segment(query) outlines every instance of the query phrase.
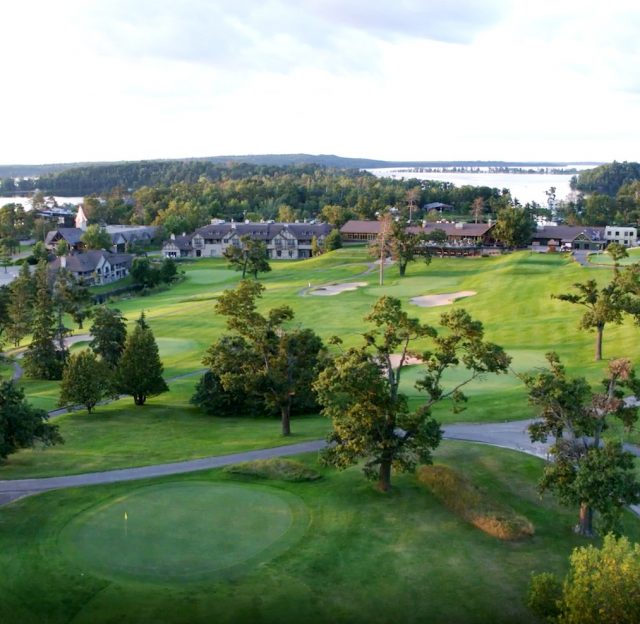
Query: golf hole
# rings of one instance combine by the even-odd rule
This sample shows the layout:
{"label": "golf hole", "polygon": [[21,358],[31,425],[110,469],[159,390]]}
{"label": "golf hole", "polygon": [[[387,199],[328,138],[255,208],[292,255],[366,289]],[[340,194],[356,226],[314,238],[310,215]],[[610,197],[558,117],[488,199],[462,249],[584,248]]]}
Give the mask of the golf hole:
{"label": "golf hole", "polygon": [[244,573],[284,552],[302,537],[309,523],[308,513],[303,502],[296,496],[276,488],[233,483],[171,482],[137,489],[99,505],[75,517],[61,532],[58,544],[66,556],[88,571],[111,578],[124,577],[152,582],[195,581],[217,576],[231,576]]}

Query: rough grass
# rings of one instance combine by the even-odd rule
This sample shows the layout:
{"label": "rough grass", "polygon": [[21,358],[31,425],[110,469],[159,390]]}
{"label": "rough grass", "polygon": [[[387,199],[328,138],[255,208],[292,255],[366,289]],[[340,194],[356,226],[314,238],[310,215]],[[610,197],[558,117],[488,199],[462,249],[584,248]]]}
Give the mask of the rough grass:
{"label": "rough grass", "polygon": [[502,540],[513,541],[532,536],[535,528],[529,520],[506,505],[498,503],[490,498],[489,494],[475,485],[464,475],[449,467],[442,465],[421,466],[417,473],[417,480],[424,485],[449,509],[487,534]]}
{"label": "rough grass", "polygon": [[225,468],[225,472],[265,479],[279,480],[293,482],[313,481],[321,478],[321,475],[316,471],[297,461],[288,459],[276,458],[263,459],[240,463]]}
{"label": "rough grass", "polygon": [[[428,495],[412,474],[394,475],[392,491],[384,495],[362,476],[361,466],[340,472],[318,465],[315,453],[295,458],[324,475],[321,482],[268,481],[269,487],[301,498],[311,518],[304,537],[286,552],[234,579],[218,578],[199,583],[143,582],[108,578],[70,562],[60,537],[71,523],[115,500],[126,500],[146,485],[203,483],[241,485],[236,476],[217,470],[152,480],[55,491],[21,500],[0,509],[0,623],[5,624],[128,624],[154,622],[165,624],[258,623],[299,624],[419,624],[541,624],[523,604],[532,572],[549,571],[564,577],[572,549],[587,542],[572,531],[578,510],[560,508],[551,497],[539,498],[535,486],[544,465],[540,459],[511,451],[461,442],[445,442],[436,450],[439,461],[458,468],[491,493],[494,500],[503,501],[535,522],[536,534],[531,540],[507,541],[492,538],[450,512],[436,497]],[[640,521],[625,512],[625,533],[636,542],[640,536]],[[108,549],[108,535],[96,532],[96,538]],[[213,523],[206,530],[215,533],[225,528]],[[202,542],[218,538],[201,532]],[[138,512],[128,515],[133,524]]]}

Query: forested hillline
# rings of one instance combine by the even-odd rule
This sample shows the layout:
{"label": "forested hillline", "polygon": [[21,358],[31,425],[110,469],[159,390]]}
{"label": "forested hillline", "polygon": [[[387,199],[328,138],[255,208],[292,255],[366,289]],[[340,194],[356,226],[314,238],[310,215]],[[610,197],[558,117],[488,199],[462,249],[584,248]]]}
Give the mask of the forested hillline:
{"label": "forested hillline", "polygon": [[[558,167],[572,163],[488,161],[388,161],[359,158],[347,158],[331,155],[287,154],[281,155],[272,154],[266,155],[222,156],[192,159],[153,160],[124,162],[80,163],[37,165],[0,165],[0,178],[2,182],[2,192],[29,191],[37,189],[49,194],[73,196],[105,193],[116,187],[134,190],[143,186],[169,185],[178,182],[195,182],[201,175],[212,179],[219,179],[220,172],[236,168],[237,175],[246,175],[246,166],[274,168],[279,167],[321,167],[337,169],[363,169],[387,167],[423,167],[427,168],[460,167]],[[16,184],[12,178],[30,178],[21,180]]]}
{"label": "forested hillline", "polygon": [[84,196],[83,206],[87,218],[96,223],[120,223],[161,225],[170,233],[189,232],[215,218],[239,221],[275,220],[285,222],[319,218],[338,227],[351,218],[374,219],[389,206],[401,207],[403,213],[416,219],[424,216],[423,205],[437,201],[446,202],[462,213],[469,213],[474,201],[481,204],[482,213],[494,214],[511,203],[510,195],[497,188],[467,186],[457,187],[451,183],[438,181],[398,180],[391,178],[379,178],[369,173],[356,170],[336,170],[315,166],[270,167],[246,165],[232,165],[218,171],[216,177],[201,175],[194,182],[183,181],[168,185],[143,186],[130,193],[121,186],[105,194]]}
{"label": "forested hillline", "polygon": [[614,197],[618,196],[622,189],[622,194],[626,194],[624,187],[629,187],[640,181],[640,163],[634,162],[615,162],[598,166],[592,169],[583,171],[573,178],[571,185],[573,189],[585,193],[597,193]]}

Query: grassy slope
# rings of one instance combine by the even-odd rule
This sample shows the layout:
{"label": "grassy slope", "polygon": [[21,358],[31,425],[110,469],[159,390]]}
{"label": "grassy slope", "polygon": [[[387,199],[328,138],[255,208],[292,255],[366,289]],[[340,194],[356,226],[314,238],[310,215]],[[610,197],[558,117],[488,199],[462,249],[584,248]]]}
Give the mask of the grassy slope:
{"label": "grassy slope", "polygon": [[[441,313],[451,307],[421,308],[407,303],[412,296],[472,289],[479,294],[456,303],[484,322],[488,339],[504,346],[514,359],[513,368],[519,372],[544,364],[544,352],[557,349],[571,372],[585,375],[595,384],[602,378],[603,365],[593,362],[593,335],[576,329],[581,313],[578,307],[551,299],[551,294],[567,291],[573,282],[593,277],[602,281],[609,279],[609,271],[587,271],[562,255],[544,255],[522,252],[498,258],[436,259],[428,267],[421,263],[410,264],[407,277],[399,279],[395,266],[386,270],[384,287],[378,286],[377,272],[362,275],[368,260],[364,249],[355,248],[300,262],[274,261],[272,271],[261,278],[267,289],[262,306],[290,305],[296,313],[295,323],[312,327],[325,338],[338,333],[347,345],[358,344],[366,325],[362,320],[378,297],[387,294],[401,298],[412,314],[436,324]],[[185,456],[209,455],[220,449],[217,420],[198,414],[186,404],[186,392],[181,384],[172,384],[173,390],[152,402],[149,409],[128,407],[117,417],[118,405],[100,411],[90,420],[82,413],[60,420],[67,443],[65,450],[13,456],[2,472],[12,476],[14,463],[24,467],[14,473],[24,475],[30,469],[41,474],[88,470],[109,463],[109,454],[138,465],[155,461],[172,461],[182,452],[171,445],[167,432],[183,426],[188,417],[199,438],[184,444]],[[224,329],[224,320],[214,313],[215,299],[223,290],[237,284],[238,274],[225,268],[224,260],[206,259],[184,265],[188,278],[170,290],[147,297],[126,299],[116,304],[132,323],[143,309],[157,338],[168,377],[200,369],[202,353]],[[466,388],[471,400],[463,414],[452,414],[447,405],[438,406],[435,413],[443,421],[498,421],[532,416],[522,385],[514,375],[492,376]],[[631,322],[605,329],[605,356],[626,355],[637,361],[640,351],[636,328]],[[299,296],[307,286],[350,280],[368,281],[368,287],[331,297]],[[51,410],[57,401],[57,383],[25,380],[24,385],[30,399],[37,405]],[[413,386],[420,369],[414,366],[406,372],[402,386],[416,406],[421,398]],[[318,420],[307,429],[309,435],[322,433],[327,425]],[[149,443],[149,431],[158,433],[158,444]],[[109,431],[122,428],[123,420],[129,426],[117,436]],[[121,436],[131,441],[122,452]],[[143,453],[138,449],[149,446],[157,450]],[[59,454],[68,457],[60,462],[53,459]],[[271,433],[266,433],[265,444],[271,444]],[[149,422],[160,422],[162,426],[150,427]],[[106,412],[111,421],[99,416]],[[86,426],[95,421],[100,427]]]}
{"label": "grassy slope", "polygon": [[[49,493],[0,508],[0,567],[0,620],[8,624],[134,622],[192,623],[209,622],[449,622],[534,622],[522,602],[531,571],[548,570],[564,574],[570,550],[585,542],[570,532],[574,517],[547,500],[540,501],[533,485],[540,471],[540,460],[504,450],[462,443],[443,443],[437,459],[464,471],[475,483],[491,489],[492,496],[508,504],[535,523],[535,537],[515,544],[490,538],[450,513],[409,475],[396,479],[396,489],[389,495],[378,494],[356,468],[340,473],[321,469],[326,479],[313,483],[270,483],[302,498],[313,516],[308,532],[298,546],[240,579],[192,584],[150,584],[105,580],[67,562],[60,550],[58,534],[78,514],[114,496],[125,494],[144,483],[122,484]],[[239,479],[220,470],[167,480],[174,481]],[[636,541],[640,536],[638,521],[627,516],[628,533]],[[300,459],[317,469],[313,456]]]}
{"label": "grassy slope", "polygon": [[[604,253],[594,253],[589,255],[588,258],[589,262],[599,265],[613,266],[614,262],[610,255],[606,252]],[[631,248],[627,250],[628,252],[628,257],[622,258],[619,262],[620,265],[628,265],[640,261],[640,248]]]}
{"label": "grassy slope", "polygon": [[188,402],[193,392],[195,377],[172,383],[171,401],[167,402],[164,395],[151,399],[142,409],[135,406],[132,400],[127,398],[97,409],[91,416],[86,411],[76,412],[56,419],[66,444],[44,449],[26,450],[12,456],[0,471],[0,479],[49,476],[104,470],[192,459],[206,456],[230,454],[239,451],[270,447],[322,438],[328,430],[328,421],[318,416],[294,418],[292,425],[293,435],[286,439],[282,438],[280,422],[274,418],[217,418],[203,414]]}

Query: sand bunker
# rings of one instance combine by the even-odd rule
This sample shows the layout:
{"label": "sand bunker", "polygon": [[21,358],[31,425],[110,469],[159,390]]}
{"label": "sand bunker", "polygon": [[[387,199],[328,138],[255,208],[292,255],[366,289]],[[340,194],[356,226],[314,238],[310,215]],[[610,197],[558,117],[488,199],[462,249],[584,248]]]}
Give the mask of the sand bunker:
{"label": "sand bunker", "polygon": [[409,302],[422,307],[434,307],[452,304],[456,300],[465,297],[473,296],[477,294],[475,291],[458,291],[460,292],[431,295],[427,295],[413,298]]}
{"label": "sand bunker", "polygon": [[310,291],[308,294],[322,296],[330,296],[339,294],[346,291],[354,291],[361,287],[367,286],[367,282],[355,282],[351,283],[334,284],[316,288]]}
{"label": "sand bunker", "polygon": [[[420,358],[412,356],[405,356],[404,366],[407,366],[419,364],[423,362]],[[401,358],[401,354],[397,353],[398,354],[390,354],[391,365],[393,369],[398,368]]]}

